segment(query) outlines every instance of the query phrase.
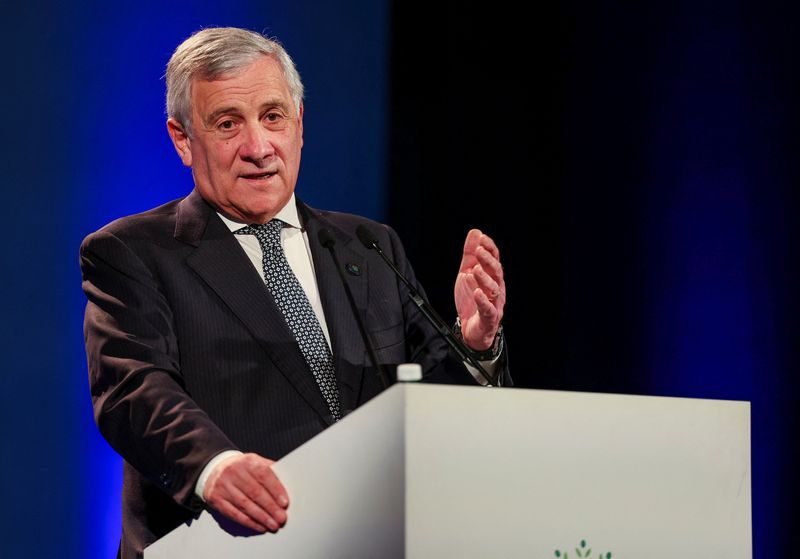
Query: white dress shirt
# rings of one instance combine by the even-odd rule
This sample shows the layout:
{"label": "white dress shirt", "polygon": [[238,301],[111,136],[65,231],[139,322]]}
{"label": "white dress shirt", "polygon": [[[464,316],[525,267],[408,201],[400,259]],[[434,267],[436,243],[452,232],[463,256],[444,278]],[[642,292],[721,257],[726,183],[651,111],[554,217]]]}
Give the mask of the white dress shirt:
{"label": "white dress shirt", "polygon": [[[320,324],[330,349],[331,342],[319,294],[307,233],[302,227],[293,194],[287,204],[276,214],[275,219],[279,219],[286,224],[281,231],[281,243],[288,262],[305,293]],[[265,281],[263,269],[263,253],[258,239],[253,235],[235,235],[236,239],[261,277]],[[225,225],[233,232],[249,224],[238,223],[218,213]]]}

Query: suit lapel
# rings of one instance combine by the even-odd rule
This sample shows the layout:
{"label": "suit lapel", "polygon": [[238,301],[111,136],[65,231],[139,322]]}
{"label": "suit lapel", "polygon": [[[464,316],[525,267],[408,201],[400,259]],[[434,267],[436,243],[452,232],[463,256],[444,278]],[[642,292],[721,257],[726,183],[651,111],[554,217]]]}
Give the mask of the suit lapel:
{"label": "suit lapel", "polygon": [[318,241],[319,230],[326,228],[332,233],[336,241],[335,250],[341,266],[348,268],[353,272],[345,272],[345,280],[349,286],[362,320],[365,320],[368,294],[366,260],[363,253],[357,251],[352,237],[343,231],[320,213],[298,201],[298,208],[308,236],[321,300],[328,327],[338,379],[342,410],[347,413],[357,406],[366,360],[366,350],[345,291],[331,255]]}
{"label": "suit lapel", "polygon": [[208,204],[194,191],[180,203],[175,234],[176,238],[197,247],[187,259],[187,263],[210,287],[241,321],[259,343],[275,366],[296,388],[312,408],[330,425],[333,421],[326,402],[291,332],[259,275],[233,235]]}

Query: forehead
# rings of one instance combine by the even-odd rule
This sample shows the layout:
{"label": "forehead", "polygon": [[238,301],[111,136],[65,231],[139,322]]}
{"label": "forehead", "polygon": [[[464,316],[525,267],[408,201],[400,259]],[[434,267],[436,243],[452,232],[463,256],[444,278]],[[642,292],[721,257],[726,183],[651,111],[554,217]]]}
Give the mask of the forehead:
{"label": "forehead", "polygon": [[247,105],[255,103],[260,105],[266,102],[282,105],[289,105],[291,101],[291,96],[289,88],[280,65],[274,58],[265,55],[258,58],[234,73],[211,80],[197,79],[193,81],[191,94],[194,109],[201,114],[213,111],[218,107],[229,104],[233,106]]}

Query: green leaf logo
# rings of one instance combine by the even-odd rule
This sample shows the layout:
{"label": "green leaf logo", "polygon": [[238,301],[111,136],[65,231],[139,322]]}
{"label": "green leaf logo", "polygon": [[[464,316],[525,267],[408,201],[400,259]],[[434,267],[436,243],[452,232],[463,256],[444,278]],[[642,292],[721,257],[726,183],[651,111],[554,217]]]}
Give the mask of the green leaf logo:
{"label": "green leaf logo", "polygon": [[[581,559],[591,559],[592,548],[588,546],[587,541],[583,538],[574,549],[576,558]],[[569,552],[556,549],[554,553],[556,558],[561,559],[569,559]],[[606,552],[597,554],[597,559],[612,559],[612,553],[608,551]]]}

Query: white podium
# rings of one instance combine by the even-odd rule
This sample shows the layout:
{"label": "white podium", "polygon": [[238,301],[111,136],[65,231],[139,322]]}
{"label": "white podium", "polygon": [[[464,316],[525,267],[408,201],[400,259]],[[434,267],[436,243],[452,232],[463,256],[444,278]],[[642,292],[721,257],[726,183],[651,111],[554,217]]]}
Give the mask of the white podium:
{"label": "white podium", "polygon": [[278,533],[244,537],[225,532],[208,512],[145,549],[145,559],[260,558],[302,559],[473,558],[630,558],[723,557],[733,559],[752,557],[750,470],[750,407],[748,402],[418,384],[397,384],[279,461],[274,468],[290,494],[289,521]]}

